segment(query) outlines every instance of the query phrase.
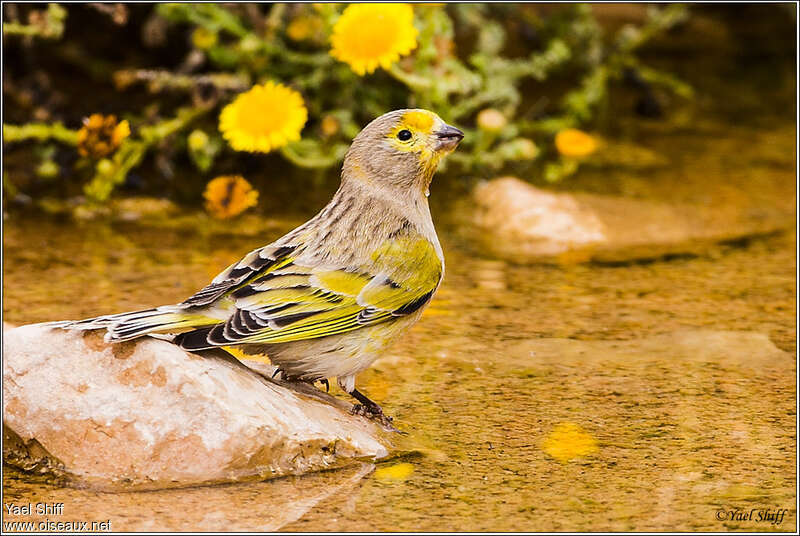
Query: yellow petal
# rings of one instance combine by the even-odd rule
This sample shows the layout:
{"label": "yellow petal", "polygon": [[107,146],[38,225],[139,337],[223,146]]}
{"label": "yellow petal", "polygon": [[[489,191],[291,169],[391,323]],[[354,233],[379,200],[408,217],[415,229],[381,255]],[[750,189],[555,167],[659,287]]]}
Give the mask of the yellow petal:
{"label": "yellow petal", "polygon": [[567,422],[558,424],[547,437],[543,444],[543,449],[547,454],[564,463],[573,459],[591,454],[597,450],[596,440],[591,435],[585,431],[577,424]]}
{"label": "yellow petal", "polygon": [[374,472],[374,476],[377,480],[388,481],[395,480],[399,481],[406,480],[414,473],[414,465],[410,463],[399,463],[390,466],[380,467]]}

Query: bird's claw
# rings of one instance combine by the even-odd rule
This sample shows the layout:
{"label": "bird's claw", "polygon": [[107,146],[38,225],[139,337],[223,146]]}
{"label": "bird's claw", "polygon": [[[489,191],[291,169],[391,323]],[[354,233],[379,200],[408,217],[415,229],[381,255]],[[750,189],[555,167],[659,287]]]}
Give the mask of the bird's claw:
{"label": "bird's claw", "polygon": [[377,404],[370,406],[363,404],[357,403],[352,406],[351,414],[363,416],[368,419],[377,421],[385,430],[395,432],[401,432],[393,424],[393,417],[384,414],[382,409]]}

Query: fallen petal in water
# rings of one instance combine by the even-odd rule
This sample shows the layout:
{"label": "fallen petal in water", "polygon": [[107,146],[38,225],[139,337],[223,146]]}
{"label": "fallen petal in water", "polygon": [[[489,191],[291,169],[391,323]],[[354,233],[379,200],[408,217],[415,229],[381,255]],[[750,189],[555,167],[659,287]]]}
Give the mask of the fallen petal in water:
{"label": "fallen petal in water", "polygon": [[373,475],[377,480],[386,481],[401,481],[406,480],[414,473],[414,466],[410,463],[400,463],[392,465],[378,468]]}
{"label": "fallen petal in water", "polygon": [[585,431],[577,424],[564,422],[557,425],[544,441],[543,446],[543,450],[549,455],[563,463],[565,463],[573,459],[591,454],[597,451],[597,446],[596,441],[590,434]]}

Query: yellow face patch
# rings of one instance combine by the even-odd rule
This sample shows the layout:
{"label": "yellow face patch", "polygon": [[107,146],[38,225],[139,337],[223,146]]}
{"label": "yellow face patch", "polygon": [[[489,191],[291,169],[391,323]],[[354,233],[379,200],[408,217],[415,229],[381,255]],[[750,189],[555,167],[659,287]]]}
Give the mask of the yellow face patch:
{"label": "yellow face patch", "polygon": [[400,123],[411,129],[424,134],[430,134],[435,123],[435,119],[432,113],[419,110],[413,110],[404,114]]}
{"label": "yellow face patch", "polygon": [[[400,119],[388,136],[393,146],[398,150],[404,152],[415,152],[420,153],[420,158],[427,161],[434,156],[430,146],[431,135],[437,127],[437,123],[441,123],[437,116],[431,112],[423,110],[412,110],[405,113]],[[407,131],[411,133],[411,137],[407,139],[403,139],[398,135],[403,131]]]}

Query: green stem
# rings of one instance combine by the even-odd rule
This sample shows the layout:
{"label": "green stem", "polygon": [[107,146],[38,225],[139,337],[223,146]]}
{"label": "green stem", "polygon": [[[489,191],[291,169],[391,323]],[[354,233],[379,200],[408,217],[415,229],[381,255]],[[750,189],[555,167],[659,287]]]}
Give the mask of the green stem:
{"label": "green stem", "polygon": [[198,117],[208,112],[209,108],[191,107],[178,109],[176,117],[162,121],[154,125],[140,128],[140,137],[149,145],[156,143],[176,132],[184,128],[192,121]]}
{"label": "green stem", "polygon": [[266,24],[266,31],[265,38],[269,40],[273,39],[276,31],[280,26],[286,8],[285,4],[276,3],[278,4],[273,4],[267,17]]}
{"label": "green stem", "polygon": [[393,64],[387,71],[392,77],[405,84],[411,89],[415,91],[422,91],[429,90],[432,86],[430,79],[415,75],[402,70],[397,64]]}
{"label": "green stem", "polygon": [[61,122],[52,124],[38,123],[30,123],[22,125],[15,125],[3,124],[3,138],[6,143],[10,143],[24,141],[30,139],[35,139],[39,141],[44,141],[49,139],[53,139],[69,145],[77,145],[77,138],[78,130],[67,129]]}
{"label": "green stem", "polygon": [[338,153],[342,151],[334,150],[332,154],[328,155],[302,155],[298,153],[293,145],[289,144],[280,149],[281,154],[292,163],[303,168],[319,169],[328,168],[338,163],[341,157]]}
{"label": "green stem", "polygon": [[20,24],[12,22],[3,22],[3,35],[15,35],[34,36],[41,35],[41,30],[39,27]]}
{"label": "green stem", "polygon": [[13,35],[34,36],[49,39],[58,39],[63,35],[64,25],[67,16],[67,12],[63,7],[53,3],[48,5],[47,10],[38,13],[41,17],[39,24],[24,25],[16,22],[3,22],[3,35]]}
{"label": "green stem", "polygon": [[210,84],[221,90],[242,91],[250,87],[250,81],[248,76],[240,74],[218,73],[212,73],[197,75],[178,74],[165,70],[131,69],[129,70],[117,70],[114,75],[118,84],[125,86],[140,81],[151,83],[151,92],[156,92],[162,89],[193,90],[200,84]]}

